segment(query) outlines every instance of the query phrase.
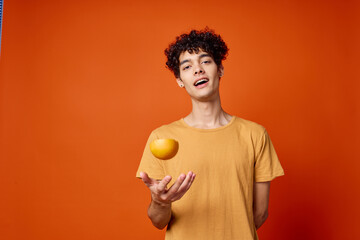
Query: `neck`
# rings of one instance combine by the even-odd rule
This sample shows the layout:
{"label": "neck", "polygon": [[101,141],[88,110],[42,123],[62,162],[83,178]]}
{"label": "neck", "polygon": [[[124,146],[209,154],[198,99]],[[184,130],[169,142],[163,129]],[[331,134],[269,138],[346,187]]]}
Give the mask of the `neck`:
{"label": "neck", "polygon": [[184,118],[184,121],[190,126],[198,128],[207,129],[217,128],[226,125],[230,122],[232,116],[228,114],[222,109],[221,105],[220,96],[210,101],[203,102],[192,99],[192,111],[189,115]]}

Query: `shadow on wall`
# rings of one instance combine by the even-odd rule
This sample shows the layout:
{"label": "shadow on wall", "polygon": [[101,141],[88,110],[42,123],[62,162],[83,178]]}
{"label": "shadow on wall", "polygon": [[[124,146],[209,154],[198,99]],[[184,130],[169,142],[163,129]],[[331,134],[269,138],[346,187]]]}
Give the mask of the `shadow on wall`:
{"label": "shadow on wall", "polygon": [[329,211],[325,209],[325,206],[322,206],[321,203],[314,201],[312,196],[304,191],[293,191],[296,189],[304,189],[303,186],[293,186],[287,189],[282,189],[282,191],[293,194],[290,196],[286,196],[284,206],[275,211],[278,211],[277,216],[280,220],[276,222],[282,224],[276,227],[278,230],[271,236],[276,236],[276,239],[306,240],[317,239],[325,239],[329,240],[333,238],[331,229],[330,228],[330,220],[328,217]]}

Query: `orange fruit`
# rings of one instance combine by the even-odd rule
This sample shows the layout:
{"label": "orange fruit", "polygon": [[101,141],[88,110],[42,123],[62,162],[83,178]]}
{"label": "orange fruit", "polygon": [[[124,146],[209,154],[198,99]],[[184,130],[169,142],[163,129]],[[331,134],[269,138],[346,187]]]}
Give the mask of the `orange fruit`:
{"label": "orange fruit", "polygon": [[152,153],[155,157],[160,159],[163,160],[167,160],[175,156],[178,150],[178,148],[179,146],[177,141],[173,139],[155,139],[157,140],[153,140],[150,144],[150,149]]}

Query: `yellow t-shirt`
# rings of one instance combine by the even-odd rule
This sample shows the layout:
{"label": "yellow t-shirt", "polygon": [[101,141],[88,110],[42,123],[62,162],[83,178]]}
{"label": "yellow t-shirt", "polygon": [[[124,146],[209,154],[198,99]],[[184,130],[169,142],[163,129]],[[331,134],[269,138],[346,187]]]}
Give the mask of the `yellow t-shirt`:
{"label": "yellow t-shirt", "polygon": [[[227,125],[214,129],[200,129],[191,127],[182,119],[160,127],[152,132],[146,145],[136,176],[140,177],[139,172],[144,171],[152,178],[161,179],[168,175],[172,176],[172,180],[168,186],[170,187],[180,174],[192,171],[196,174],[196,178],[187,193],[179,200],[172,203],[172,218],[168,225],[165,240],[257,240],[258,238],[253,218],[253,183],[270,181],[284,173],[273,146],[265,128],[258,124],[234,116]],[[169,160],[159,160],[151,154],[149,145],[153,139],[170,138],[179,141],[179,150],[175,157]]]}

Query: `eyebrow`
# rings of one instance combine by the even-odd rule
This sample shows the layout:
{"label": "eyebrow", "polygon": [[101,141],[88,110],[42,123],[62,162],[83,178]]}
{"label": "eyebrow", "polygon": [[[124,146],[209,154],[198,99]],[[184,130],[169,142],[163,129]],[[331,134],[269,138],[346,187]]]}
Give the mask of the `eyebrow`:
{"label": "eyebrow", "polygon": [[[211,57],[209,54],[205,53],[203,55],[202,53],[199,57],[199,59],[205,57]],[[185,63],[187,62],[191,62],[189,61],[191,60],[187,59],[185,60],[184,60],[180,62],[180,66]]]}

